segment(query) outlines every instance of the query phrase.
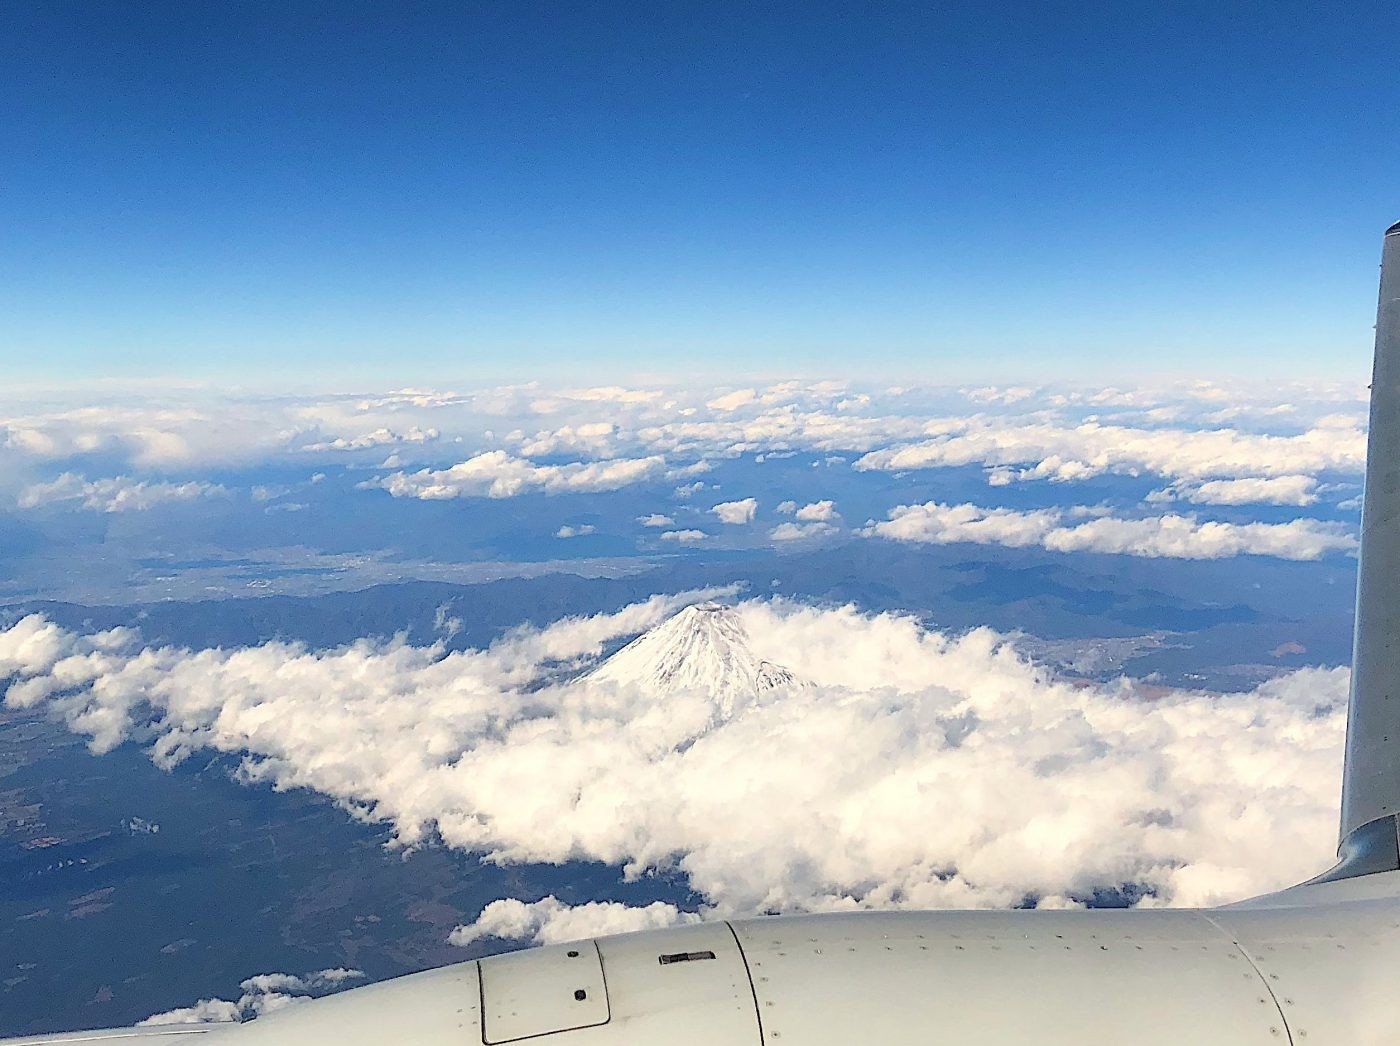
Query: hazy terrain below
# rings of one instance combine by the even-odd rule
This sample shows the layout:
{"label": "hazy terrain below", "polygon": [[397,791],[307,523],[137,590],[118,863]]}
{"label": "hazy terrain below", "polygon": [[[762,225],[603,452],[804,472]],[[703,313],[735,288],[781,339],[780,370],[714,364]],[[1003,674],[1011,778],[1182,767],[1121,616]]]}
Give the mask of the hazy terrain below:
{"label": "hazy terrain below", "polygon": [[[385,848],[386,828],[358,822],[329,800],[304,790],[282,793],[234,782],[235,757],[196,755],[171,772],[159,770],[131,743],[94,757],[75,736],[37,712],[0,712],[0,957],[0,1034],[130,1022],[154,1012],[223,993],[252,973],[354,967],[377,979],[505,946],[489,939],[465,950],[447,945],[447,932],[501,897],[694,903],[683,884],[649,877],[626,884],[618,869],[592,864],[497,866],[433,845],[407,854]],[[1349,632],[1351,560],[1289,563],[1251,558],[1212,564],[1054,556],[1031,552],[845,546],[801,555],[754,553],[671,564],[664,570],[602,580],[563,574],[466,586],[419,582],[306,597],[277,596],[135,605],[14,604],[0,610],[0,626],[37,611],[70,628],[137,627],[146,643],[200,647],[244,646],[282,637],[320,648],[395,633],[457,649],[483,646],[513,625],[610,610],[657,592],[738,582],[742,592],[916,612],[931,626],[955,632],[978,624],[1027,633],[1024,648],[1073,676],[1111,678],[1123,672],[1175,685],[1240,688],[1297,665],[1345,662]]]}

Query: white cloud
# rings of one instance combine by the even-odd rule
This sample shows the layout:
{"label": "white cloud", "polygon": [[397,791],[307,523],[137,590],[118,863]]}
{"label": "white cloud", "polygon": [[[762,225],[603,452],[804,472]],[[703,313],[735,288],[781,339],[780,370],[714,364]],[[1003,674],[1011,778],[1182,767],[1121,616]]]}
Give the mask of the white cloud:
{"label": "white cloud", "polygon": [[792,514],[796,512],[798,507],[796,502],[792,500],[786,500],[781,502],[777,505],[776,510],[779,514]]}
{"label": "white cloud", "polygon": [[792,405],[765,409],[754,416],[735,420],[729,417],[702,417],[680,421],[670,420],[641,426],[628,437],[639,446],[657,453],[682,456],[714,455],[731,457],[746,453],[765,453],[769,458],[791,451],[864,451],[887,445],[894,439],[915,439],[927,432],[927,423],[913,417],[867,416],[816,409],[796,409]]}
{"label": "white cloud", "polygon": [[729,525],[742,525],[750,523],[754,520],[758,504],[755,498],[750,497],[740,500],[716,504],[709,511],[723,523]]}
{"label": "white cloud", "polygon": [[304,445],[301,449],[307,452],[346,451],[367,449],[385,446],[429,443],[437,440],[441,434],[437,429],[413,427],[403,432],[396,432],[388,428],[380,428],[356,436],[336,438]]}
{"label": "white cloud", "polygon": [[[1224,386],[1207,382],[1114,389],[1073,387],[962,389],[933,387],[852,391],[843,382],[784,382],[735,390],[703,387],[550,389],[534,383],[461,392],[427,389],[300,395],[231,394],[214,388],[68,389],[27,400],[13,388],[0,391],[0,456],[23,462],[100,453],[142,470],[264,460],[313,452],[360,450],[440,441],[464,444],[474,452],[510,443],[518,456],[569,455],[579,460],[660,454],[680,462],[713,455],[865,452],[918,457],[924,444],[940,444],[928,465],[1003,459],[1033,476],[1068,478],[1077,468],[1154,471],[1178,480],[1317,473],[1319,465],[1357,471],[1362,449],[1355,437],[1365,425],[1364,386],[1270,382]],[[1256,451],[1264,471],[1247,468]],[[537,427],[541,416],[549,416],[551,428]],[[1290,435],[1261,434],[1281,427]],[[896,467],[925,467],[914,460]]]}
{"label": "white cloud", "polygon": [[705,404],[710,410],[729,412],[752,403],[759,397],[755,389],[750,388],[737,390],[711,399]]}
{"label": "white cloud", "polygon": [[1224,505],[1271,504],[1303,507],[1317,502],[1317,479],[1299,474],[1267,478],[1254,477],[1228,480],[1212,480],[1195,487],[1187,487],[1183,493],[1184,500],[1198,504]]}
{"label": "white cloud", "polygon": [[401,410],[409,408],[423,408],[434,409],[459,405],[468,401],[468,397],[452,391],[409,387],[390,391],[378,396],[358,400],[354,406],[355,410],[362,413],[374,412],[385,409],[394,410]]}
{"label": "white cloud", "polygon": [[839,528],[829,523],[819,521],[802,524],[785,522],[778,525],[769,532],[769,539],[779,542],[787,542],[809,540],[826,536],[837,532]]}
{"label": "white cloud", "polygon": [[835,506],[833,500],[822,500],[805,505],[794,512],[797,520],[807,522],[823,521],[829,522],[837,518],[838,514],[835,510]]}
{"label": "white cloud", "polygon": [[[242,461],[283,450],[290,435],[286,411],[273,406],[253,408],[218,399],[198,406],[168,407],[155,398],[141,405],[84,405],[68,410],[0,418],[0,448],[26,458],[53,459],[96,453],[120,456],[136,467],[151,469],[186,466],[195,463]],[[177,398],[186,403],[202,398],[186,391]]]}
{"label": "white cloud", "polygon": [[[213,998],[202,999],[190,1006],[181,1007],[155,1014],[139,1022],[138,1025],[196,1024],[238,1022],[246,1020],[266,1011],[265,1002],[267,996],[248,993],[236,1001]],[[279,1000],[284,998],[291,1000],[289,996],[277,996]],[[275,1004],[270,1008],[274,1010],[281,1007]]]}
{"label": "white cloud", "polygon": [[[518,393],[532,393],[527,404],[529,412],[538,415],[555,415],[577,409],[578,404],[606,404],[614,408],[637,409],[657,406],[666,396],[665,391],[654,389],[633,389],[620,386],[603,386],[581,389],[547,390],[534,383],[513,387]],[[493,401],[498,413],[511,413],[520,410],[520,405],[507,404],[511,388],[507,388],[477,396],[475,405],[481,407],[484,401]]]}
{"label": "white cloud", "polygon": [[228,491],[220,485],[199,481],[191,481],[180,483],[143,481],[121,476],[90,480],[79,474],[65,472],[53,481],[31,485],[21,492],[18,499],[19,507],[27,509],[56,504],[109,513],[148,510],[158,505],[193,501],[203,498],[227,496]]}
{"label": "white cloud", "polygon": [[571,391],[564,394],[567,398],[583,402],[604,402],[630,404],[649,404],[662,398],[665,394],[659,390],[633,389],[617,386],[606,386]]}
{"label": "white cloud", "polygon": [[914,543],[941,544],[967,542],[1015,547],[1039,546],[1053,551],[1115,553],[1146,557],[1211,559],[1242,555],[1261,555],[1296,560],[1313,560],[1327,553],[1355,550],[1358,541],[1344,525],[1302,518],[1282,524],[1251,523],[1241,524],[1198,520],[1195,516],[1174,514],[1130,520],[1104,514],[1082,523],[1067,523],[1065,519],[1098,512],[1054,509],[1023,511],[1004,508],[984,508],[970,504],[950,505],[930,502],[919,505],[901,505],[891,510],[888,521],[869,523],[861,534]]}
{"label": "white cloud", "polygon": [[984,509],[968,503],[954,506],[931,502],[920,505],[900,505],[891,510],[889,521],[869,524],[862,533],[901,541],[934,544],[965,542],[1020,547],[1040,544],[1046,535],[1058,526],[1063,515],[1056,509],[1021,511],[1004,508]]}
{"label": "white cloud", "polygon": [[520,453],[527,457],[568,454],[584,454],[596,457],[612,457],[617,427],[610,421],[601,421],[561,427],[553,432],[542,432],[521,442]]}
{"label": "white cloud", "polygon": [[578,525],[565,525],[560,527],[554,536],[565,539],[592,534],[596,531],[596,527],[591,524],[582,524]]}
{"label": "white cloud", "polygon": [[683,529],[663,532],[660,536],[661,540],[669,541],[681,544],[699,544],[708,538],[708,534],[703,531],[695,529]]}
{"label": "white cloud", "polygon": [[444,470],[424,469],[414,473],[399,472],[368,482],[363,486],[384,488],[393,496],[432,500],[468,497],[507,498],[533,491],[542,491],[547,494],[609,491],[656,478],[664,469],[664,459],[657,457],[559,465],[540,465],[498,450],[486,452]]}
{"label": "white cloud", "polygon": [[129,630],[81,636],[33,616],[0,633],[0,675],[15,675],[5,698],[9,707],[45,707],[100,752],[137,738],[166,766],[204,749],[244,754],[243,780],[314,789],[348,804],[360,817],[390,823],[400,843],[411,845],[432,837],[500,863],[593,860],[625,866],[631,876],[662,868],[680,875],[718,914],[867,907],[1006,906],[1030,897],[1067,898],[1131,883],[1152,892],[1158,904],[1214,904],[1294,882],[1324,867],[1332,852],[1347,691],[1346,670],[1304,669],[1245,693],[1217,695],[1066,681],[1021,657],[1006,639],[982,628],[956,638],[925,630],[912,618],[773,602],[747,602],[738,608],[755,656],[796,671],[809,685],[774,689],[717,721],[712,694],[682,690],[659,697],[635,685],[588,678],[558,683],[559,670],[593,665],[603,649],[658,622],[691,598],[658,598],[617,612],[514,631],[484,650],[456,651],[369,640],[322,652],[278,641],[243,650],[143,648]]}
{"label": "white cloud", "polygon": [[658,528],[674,526],[675,521],[672,517],[658,513],[653,513],[645,516],[639,517],[637,521],[643,526],[650,528]]}
{"label": "white cloud", "polygon": [[668,469],[665,478],[670,481],[674,481],[692,476],[705,474],[713,471],[714,467],[710,462],[703,460],[687,465]]}
{"label": "white cloud", "polygon": [[1293,436],[1264,435],[1228,429],[1201,430],[1137,428],[1087,421],[1071,426],[1042,422],[995,418],[973,418],[942,421],[932,439],[873,451],[855,462],[856,469],[896,471],[979,464],[987,467],[1028,466],[1017,474],[1018,479],[1081,480],[1109,472],[1150,472],[1174,479],[1206,480],[1211,478],[1274,477],[1317,472],[1328,469],[1359,473],[1365,466],[1365,433],[1360,427],[1320,425]]}
{"label": "white cloud", "polygon": [[1034,388],[1021,386],[1001,388],[994,386],[963,389],[964,396],[976,403],[990,404],[1013,405],[1033,397],[1038,391]]}
{"label": "white cloud", "polygon": [[455,928],[449,936],[449,943],[465,947],[485,937],[527,941],[534,944],[551,944],[624,933],[662,929],[699,922],[699,914],[682,912],[673,905],[658,901],[646,906],[635,907],[615,902],[591,902],[575,906],[564,904],[551,895],[539,901],[528,904],[515,899],[501,899],[489,903],[474,922]]}
{"label": "white cloud", "polygon": [[151,1016],[139,1022],[139,1026],[239,1022],[246,1021],[306,1000],[342,989],[351,981],[365,978],[363,971],[344,968],[332,968],[300,976],[281,973],[262,974],[243,980],[240,985],[242,992],[238,1000],[204,999],[191,1006],[178,1008]]}

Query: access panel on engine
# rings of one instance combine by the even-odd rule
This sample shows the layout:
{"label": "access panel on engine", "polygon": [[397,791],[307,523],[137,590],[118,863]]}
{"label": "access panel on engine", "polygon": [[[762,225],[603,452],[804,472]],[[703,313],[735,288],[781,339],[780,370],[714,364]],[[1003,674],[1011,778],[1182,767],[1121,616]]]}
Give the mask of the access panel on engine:
{"label": "access panel on engine", "polygon": [[527,950],[482,960],[480,966],[484,1042],[490,1046],[543,1035],[606,1024],[611,1015],[600,955],[596,944],[590,941]]}

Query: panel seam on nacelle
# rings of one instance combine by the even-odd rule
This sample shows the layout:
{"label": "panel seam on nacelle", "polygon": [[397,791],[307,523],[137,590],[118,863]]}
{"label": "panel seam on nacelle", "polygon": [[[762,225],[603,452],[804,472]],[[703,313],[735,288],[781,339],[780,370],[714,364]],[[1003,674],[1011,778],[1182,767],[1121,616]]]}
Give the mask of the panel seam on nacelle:
{"label": "panel seam on nacelle", "polygon": [[725,925],[729,930],[738,950],[748,980],[753,1001],[760,1046],[765,1042],[762,1013],[752,972],[747,956],[736,930],[729,921],[725,921]]}
{"label": "panel seam on nacelle", "polygon": [[1264,972],[1245,946],[1227,929],[1206,913],[1200,911],[1199,916],[1226,937],[1254,972],[1268,995],[1278,1013],[1284,1032],[1290,1046],[1294,1046],[1293,1034],[1283,1007]]}
{"label": "panel seam on nacelle", "polygon": [[486,1029],[486,1004],[484,988],[484,980],[481,970],[481,964],[478,959],[474,964],[476,971],[480,1013],[480,1024],[481,1032],[480,1036],[483,1046],[487,1046]]}
{"label": "panel seam on nacelle", "polygon": [[[481,1010],[481,1026],[483,1046],[496,1046],[517,1042],[526,1042],[581,1029],[603,1027],[611,1023],[612,1013],[611,1000],[607,985],[606,968],[601,950],[596,939],[577,942],[578,948],[568,952],[569,957],[578,957],[581,949],[591,948],[593,957],[597,959],[597,972],[601,986],[604,1009],[602,1021],[549,1028],[497,1039],[490,1038],[490,1015],[487,1004],[485,971],[481,959],[476,962]],[[533,953],[537,955],[553,950],[527,949],[495,958],[505,959]],[[581,1001],[587,996],[582,989],[574,993],[575,1001]]]}
{"label": "panel seam on nacelle", "polygon": [[607,965],[597,938],[592,938],[591,943],[597,958],[600,978],[602,982],[606,1016],[601,1025],[595,1025],[595,1027],[605,1026],[611,1023],[612,1013],[611,995],[607,984]]}

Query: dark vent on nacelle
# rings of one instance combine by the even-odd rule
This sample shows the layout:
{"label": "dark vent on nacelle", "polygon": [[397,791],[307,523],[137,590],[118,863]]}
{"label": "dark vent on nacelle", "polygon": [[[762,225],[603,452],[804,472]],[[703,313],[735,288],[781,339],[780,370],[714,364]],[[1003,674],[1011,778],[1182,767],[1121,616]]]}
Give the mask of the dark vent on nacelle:
{"label": "dark vent on nacelle", "polygon": [[658,958],[659,963],[663,965],[704,960],[712,960],[716,958],[715,952],[708,950],[702,951],[661,954]]}

